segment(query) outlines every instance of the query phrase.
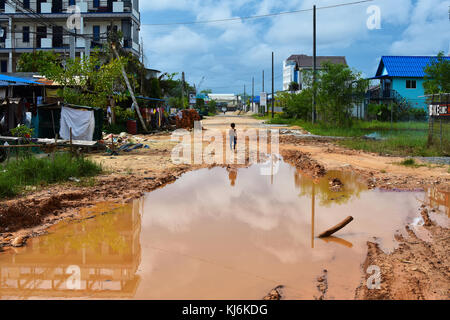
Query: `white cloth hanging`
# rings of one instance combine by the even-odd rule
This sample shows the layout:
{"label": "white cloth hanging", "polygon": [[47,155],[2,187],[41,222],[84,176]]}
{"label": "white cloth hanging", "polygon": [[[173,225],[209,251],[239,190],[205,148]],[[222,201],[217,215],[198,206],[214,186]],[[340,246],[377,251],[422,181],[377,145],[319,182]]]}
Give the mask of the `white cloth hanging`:
{"label": "white cloth hanging", "polygon": [[86,110],[76,109],[66,107],[62,107],[61,112],[60,133],[60,137],[65,140],[70,140],[70,128],[72,128],[72,140],[92,141],[95,129],[95,120],[94,111],[90,110]]}

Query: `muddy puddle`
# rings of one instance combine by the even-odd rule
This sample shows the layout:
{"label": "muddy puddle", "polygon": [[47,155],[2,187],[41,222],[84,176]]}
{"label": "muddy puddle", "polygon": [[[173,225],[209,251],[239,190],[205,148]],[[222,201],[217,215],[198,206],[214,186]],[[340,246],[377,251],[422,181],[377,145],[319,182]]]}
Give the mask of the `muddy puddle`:
{"label": "muddy puddle", "polygon": [[[26,247],[12,249],[0,254],[0,299],[20,298],[35,299],[58,298],[167,299],[261,299],[275,287],[283,285],[284,299],[313,299],[320,295],[317,286],[317,278],[327,269],[327,299],[352,299],[361,278],[361,264],[365,258],[368,240],[379,242],[384,251],[392,251],[395,247],[394,234],[404,229],[404,224],[412,224],[420,228],[420,214],[418,210],[422,203],[433,203],[437,210],[430,218],[448,224],[448,195],[441,195],[434,192],[384,192],[368,189],[350,172],[331,172],[324,179],[314,180],[282,162],[277,175],[262,175],[259,166],[236,170],[220,168],[206,169],[185,174],[176,182],[149,194],[133,203],[115,208],[108,204],[90,210],[101,214],[94,218],[75,223],[62,223],[52,229],[49,235],[29,240]],[[325,239],[315,238],[318,234],[341,221],[351,214],[355,220],[333,237]],[[337,192],[330,191],[329,178],[340,178],[345,188]]]}

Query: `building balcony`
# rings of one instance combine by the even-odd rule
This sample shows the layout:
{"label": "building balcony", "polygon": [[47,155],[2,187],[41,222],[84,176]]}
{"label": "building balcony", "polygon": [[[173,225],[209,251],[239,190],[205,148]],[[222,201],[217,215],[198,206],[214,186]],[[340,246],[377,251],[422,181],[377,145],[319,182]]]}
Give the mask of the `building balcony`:
{"label": "building balcony", "polygon": [[[102,0],[95,3],[98,1],[76,1],[76,5],[80,10],[81,13],[132,13],[135,17],[139,18],[139,13],[133,6],[131,0],[115,1],[106,1]],[[30,1],[30,9],[42,14],[68,14],[67,10],[70,7],[68,2],[58,1],[53,1],[39,3],[41,2]],[[23,9],[17,10],[16,4],[7,2],[4,9],[0,9],[0,13],[15,14],[21,14]]]}

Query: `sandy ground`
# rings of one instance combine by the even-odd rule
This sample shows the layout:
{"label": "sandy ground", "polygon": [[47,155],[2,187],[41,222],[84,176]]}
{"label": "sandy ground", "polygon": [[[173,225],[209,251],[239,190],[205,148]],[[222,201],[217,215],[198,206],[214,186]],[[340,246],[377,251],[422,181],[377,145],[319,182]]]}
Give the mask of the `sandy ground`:
{"label": "sandy ground", "polygon": [[[17,198],[0,202],[0,247],[25,245],[28,238],[44,234],[49,227],[62,220],[76,220],[90,218],[85,209],[101,203],[124,203],[140,197],[145,193],[173,182],[185,172],[207,167],[205,164],[199,165],[173,164],[171,156],[173,148],[177,145],[178,141],[171,141],[171,135],[166,133],[153,135],[141,136],[150,147],[110,157],[104,153],[93,154],[88,156],[93,160],[101,163],[106,170],[105,174],[94,179],[89,179],[76,183],[63,184],[29,192]],[[365,265],[377,263],[389,276],[383,284],[382,290],[367,290],[364,285],[367,275],[362,272],[362,286],[356,290],[355,299],[448,299],[450,290],[449,265],[447,250],[449,243],[448,230],[431,223],[425,227],[432,241],[424,241],[409,230],[410,237],[397,239],[400,244],[399,249],[388,255],[383,253],[374,243],[368,243],[368,253]],[[444,190],[450,191],[450,174],[447,167],[430,166],[415,168],[410,168],[398,165],[402,158],[382,156],[338,147],[331,141],[324,139],[320,141],[306,140],[292,136],[280,136],[280,152],[284,159],[312,176],[319,176],[330,169],[351,170],[360,174],[370,188],[377,188],[407,190],[426,189],[432,186]],[[202,123],[204,130],[228,130],[231,123],[235,123],[238,129],[257,128],[264,127],[263,122],[250,117],[218,116],[204,119]]]}

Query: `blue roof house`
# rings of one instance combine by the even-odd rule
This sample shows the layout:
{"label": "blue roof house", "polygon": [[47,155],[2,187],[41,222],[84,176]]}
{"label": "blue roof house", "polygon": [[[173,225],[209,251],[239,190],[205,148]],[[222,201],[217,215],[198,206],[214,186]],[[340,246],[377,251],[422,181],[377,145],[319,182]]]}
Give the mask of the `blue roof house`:
{"label": "blue roof house", "polygon": [[[416,108],[427,108],[423,84],[425,75],[424,69],[433,62],[437,60],[437,57],[429,56],[382,56],[379,65],[376,76],[370,79],[380,79],[380,84],[378,87],[371,89],[369,93],[371,102],[384,103],[393,103]],[[450,57],[443,58],[450,60]]]}

